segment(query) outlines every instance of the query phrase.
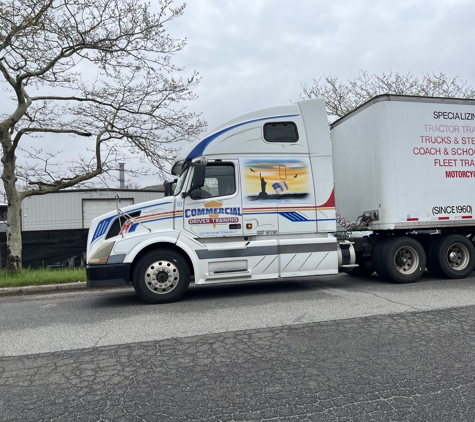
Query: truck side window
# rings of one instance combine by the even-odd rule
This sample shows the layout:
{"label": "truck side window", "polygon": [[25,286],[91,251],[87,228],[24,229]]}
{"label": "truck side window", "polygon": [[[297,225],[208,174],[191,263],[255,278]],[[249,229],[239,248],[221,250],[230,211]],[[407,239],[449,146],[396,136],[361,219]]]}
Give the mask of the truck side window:
{"label": "truck side window", "polygon": [[264,126],[264,139],[269,142],[297,142],[299,138],[296,124],[292,122],[274,122],[272,123],[266,123]]}
{"label": "truck side window", "polygon": [[211,163],[207,165],[205,175],[205,184],[203,187],[212,197],[229,195],[234,194],[236,190],[235,181],[235,174],[234,165],[227,163]]}

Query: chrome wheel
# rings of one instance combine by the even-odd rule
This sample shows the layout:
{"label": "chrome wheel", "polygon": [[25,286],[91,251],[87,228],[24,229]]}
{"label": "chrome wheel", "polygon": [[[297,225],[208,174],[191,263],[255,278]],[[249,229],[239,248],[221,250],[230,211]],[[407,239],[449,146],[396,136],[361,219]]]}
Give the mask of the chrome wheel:
{"label": "chrome wheel", "polygon": [[156,294],[166,294],[175,289],[179,282],[179,273],[178,269],[174,263],[169,261],[161,260],[162,261],[157,261],[148,266],[145,272],[145,284],[149,290]]}
{"label": "chrome wheel", "polygon": [[138,259],[133,270],[133,281],[135,290],[142,300],[148,303],[169,303],[178,300],[184,295],[188,288],[190,281],[190,267],[185,257],[176,251],[163,248],[149,251]]}

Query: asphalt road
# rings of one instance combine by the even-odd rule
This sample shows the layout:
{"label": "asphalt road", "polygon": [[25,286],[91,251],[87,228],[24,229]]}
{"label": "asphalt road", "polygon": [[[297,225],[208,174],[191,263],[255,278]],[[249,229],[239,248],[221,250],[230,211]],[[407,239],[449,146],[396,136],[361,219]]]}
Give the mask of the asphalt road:
{"label": "asphalt road", "polygon": [[319,421],[475,421],[475,278],[453,281],[424,278],[417,284],[398,285],[382,282],[376,277],[361,279],[340,275],[288,281],[192,288],[180,303],[154,306],[143,304],[131,289],[96,291],[0,298],[0,421],[68,421],[72,420],[177,421],[201,420],[286,421],[314,420]]}

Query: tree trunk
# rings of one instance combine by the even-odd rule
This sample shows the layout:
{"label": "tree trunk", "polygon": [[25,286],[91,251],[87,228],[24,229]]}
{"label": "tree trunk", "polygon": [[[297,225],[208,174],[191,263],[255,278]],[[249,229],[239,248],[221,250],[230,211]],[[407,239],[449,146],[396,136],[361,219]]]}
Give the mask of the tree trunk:
{"label": "tree trunk", "polygon": [[16,197],[8,201],[8,206],[7,229],[6,233],[7,239],[7,260],[6,267],[7,271],[19,271],[22,267],[22,245],[21,222],[21,202],[17,193]]}
{"label": "tree trunk", "polygon": [[7,260],[6,267],[7,271],[19,271],[22,267],[22,257],[21,214],[21,196],[16,187],[16,176],[15,171],[16,161],[16,157],[11,147],[11,138],[8,130],[3,130],[0,135],[3,152],[2,162],[3,166],[2,179],[7,199],[8,209],[6,234],[7,238]]}

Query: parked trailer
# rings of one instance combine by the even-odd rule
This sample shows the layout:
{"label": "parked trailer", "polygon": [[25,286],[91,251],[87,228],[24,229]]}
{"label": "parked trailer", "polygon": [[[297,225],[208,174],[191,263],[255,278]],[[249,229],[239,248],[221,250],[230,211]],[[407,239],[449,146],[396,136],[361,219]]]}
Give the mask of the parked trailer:
{"label": "parked trailer", "polygon": [[[466,277],[475,267],[473,195],[475,184],[475,101],[469,100],[384,95],[375,98],[331,125],[331,140],[323,99],[312,99],[285,106],[256,111],[230,121],[181,152],[172,170],[178,177],[173,195],[104,214],[92,221],[88,239],[87,262],[88,286],[93,287],[133,283],[136,292],[145,302],[158,303],[178,300],[186,292],[192,275],[196,284],[220,283],[331,274],[343,271],[356,276],[376,272],[383,278],[398,283],[415,282],[427,268],[435,276],[457,278]],[[350,237],[349,231],[368,234]]]}
{"label": "parked trailer", "polygon": [[369,238],[370,245],[364,241],[357,241],[357,262],[360,266],[354,273],[372,272],[374,268],[380,276],[398,282],[416,281],[422,274],[425,267],[435,276],[450,278],[462,278],[470,274],[475,264],[475,255],[472,241],[475,233],[474,203],[475,173],[475,100],[382,95],[371,100],[331,125],[332,146],[337,212],[350,221],[356,221],[361,214],[369,221],[367,229],[374,231]]}

